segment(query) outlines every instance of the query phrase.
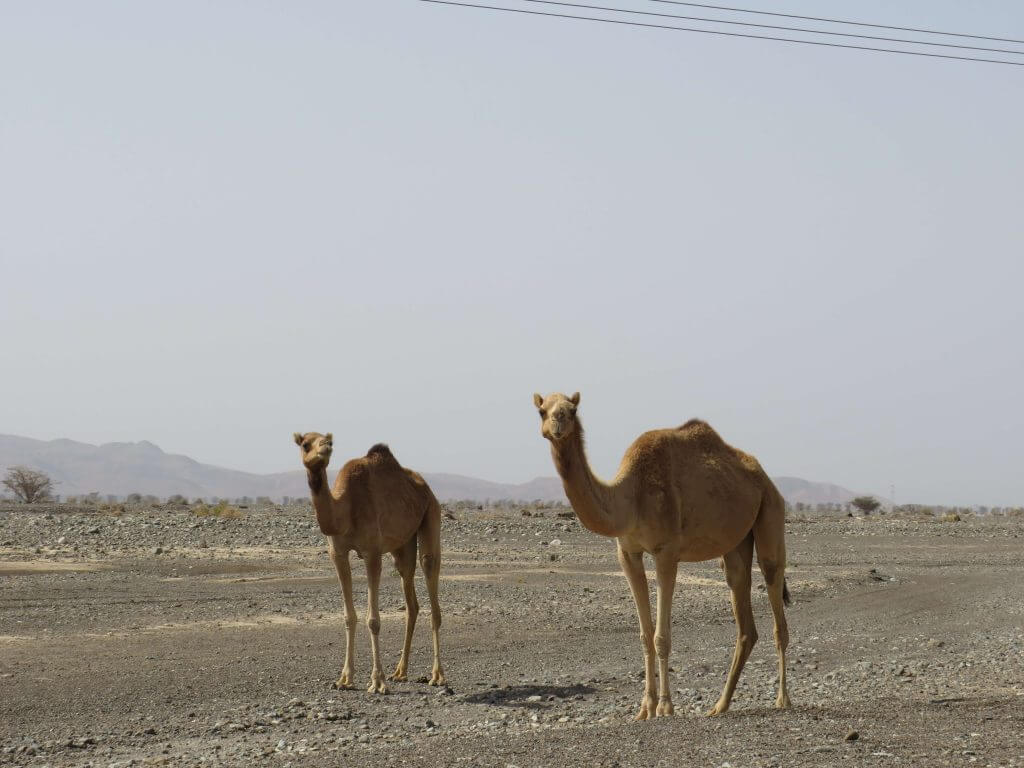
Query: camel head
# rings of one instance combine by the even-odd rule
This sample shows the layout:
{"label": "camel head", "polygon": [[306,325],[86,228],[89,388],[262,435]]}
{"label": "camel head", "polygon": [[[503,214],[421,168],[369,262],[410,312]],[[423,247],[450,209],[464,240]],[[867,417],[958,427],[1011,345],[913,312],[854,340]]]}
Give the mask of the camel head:
{"label": "camel head", "polygon": [[293,437],[295,442],[300,448],[303,465],[310,471],[319,471],[328,465],[333,447],[333,437],[331,433],[323,434],[312,432],[303,434],[296,432]]}
{"label": "camel head", "polygon": [[534,393],[534,403],[538,410],[541,420],[541,435],[554,443],[560,442],[570,436],[577,428],[576,412],[580,399],[580,395],[577,391],[570,397],[560,393],[555,393],[544,398],[539,394]]}

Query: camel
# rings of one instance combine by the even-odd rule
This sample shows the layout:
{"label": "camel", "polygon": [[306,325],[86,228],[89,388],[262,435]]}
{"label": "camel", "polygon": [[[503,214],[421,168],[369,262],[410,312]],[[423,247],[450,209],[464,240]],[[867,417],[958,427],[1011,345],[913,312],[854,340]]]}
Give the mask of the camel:
{"label": "camel", "polygon": [[333,490],[328,488],[326,470],[333,448],[332,434],[294,433],[306,470],[316,519],[323,534],[328,537],[329,551],[341,585],[345,611],[346,645],[344,666],[334,688],[353,688],[353,658],[357,615],[354,607],[349,554],[353,549],[366,563],[368,588],[368,626],[372,655],[372,669],[368,693],[388,693],[383,675],[378,640],[380,625],[378,598],[382,555],[391,553],[402,580],[406,609],[404,646],[396,668],[389,678],[394,681],[406,681],[411,643],[419,608],[414,583],[418,544],[420,564],[425,576],[431,607],[434,660],[430,685],[438,686],[446,683],[440,660],[439,632],[441,623],[438,588],[441,559],[440,536],[441,510],[437,499],[419,474],[401,466],[385,444],[376,444],[364,456],[344,463],[336,478]]}
{"label": "camel", "polygon": [[[752,555],[755,547],[774,616],[774,634],[778,660],[778,709],[790,706],[786,683],[785,652],[789,641],[783,604],[790,604],[785,578],[784,501],[755,458],[728,445],[706,422],[695,419],[675,428],[644,432],[628,449],[612,482],[606,485],[591,472],[585,453],[583,429],[576,411],[581,398],[578,392],[569,397],[559,393],[533,396],[541,418],[541,434],[550,442],[552,457],[571,505],[584,526],[601,536],[616,537],[619,561],[636,603],[645,660],[645,688],[637,720],[674,714],[667,675],[671,643],[671,607],[679,563],[721,557],[737,626],[736,644],[726,683],[709,717],[727,712],[740,674],[757,639],[750,599]],[[652,627],[650,601],[643,557],[646,552],[654,557],[658,587],[656,627]],[[654,651],[659,660],[659,683],[657,704],[654,697]]]}

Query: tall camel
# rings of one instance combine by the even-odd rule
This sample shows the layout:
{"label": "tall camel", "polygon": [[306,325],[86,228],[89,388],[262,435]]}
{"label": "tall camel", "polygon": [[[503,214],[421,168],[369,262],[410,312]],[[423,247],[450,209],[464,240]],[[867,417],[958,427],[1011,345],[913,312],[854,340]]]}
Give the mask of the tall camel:
{"label": "tall camel", "polygon": [[440,533],[441,509],[433,493],[420,475],[401,466],[385,444],[371,446],[365,457],[349,460],[339,471],[333,489],[328,488],[326,470],[333,448],[332,434],[294,433],[307,474],[315,515],[322,533],[328,537],[330,554],[341,585],[345,609],[346,643],[344,667],[334,687],[353,688],[353,656],[357,618],[353,598],[349,554],[353,549],[366,563],[368,588],[368,626],[372,653],[372,670],[368,692],[387,693],[381,665],[378,639],[380,624],[378,597],[382,556],[391,552],[402,580],[406,607],[406,620],[403,650],[391,680],[406,681],[411,642],[419,608],[414,585],[417,545],[430,599],[434,658],[430,685],[445,685],[445,677],[441,667],[439,635],[441,615],[438,597],[438,585],[441,560]]}
{"label": "tall camel", "polygon": [[[606,485],[591,472],[585,453],[583,429],[576,411],[581,398],[578,392],[569,397],[559,393],[533,396],[541,418],[541,433],[550,442],[552,456],[569,501],[584,526],[597,534],[617,538],[619,562],[629,583],[637,607],[645,660],[645,690],[637,720],[674,713],[667,674],[671,645],[671,610],[678,565],[721,556],[737,625],[737,639],[731,666],[720,698],[708,715],[718,715],[727,711],[740,674],[757,638],[750,598],[752,557],[755,547],[773,611],[779,682],[776,707],[790,706],[786,683],[785,652],[789,641],[783,603],[790,603],[785,580],[784,501],[755,458],[726,444],[707,423],[694,419],[679,427],[645,432],[629,447],[613,480]],[[646,552],[654,557],[658,587],[656,627],[652,627],[650,601],[643,557]],[[660,679],[656,706],[654,694],[654,653],[658,655]]]}

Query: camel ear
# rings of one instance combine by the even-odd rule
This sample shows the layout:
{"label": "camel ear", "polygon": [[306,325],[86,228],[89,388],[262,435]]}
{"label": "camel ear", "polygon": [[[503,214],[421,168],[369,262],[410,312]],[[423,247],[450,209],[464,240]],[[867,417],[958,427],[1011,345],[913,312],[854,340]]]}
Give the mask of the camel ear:
{"label": "camel ear", "polygon": [[575,407],[580,403],[580,393],[577,391],[569,398]]}
{"label": "camel ear", "polygon": [[296,444],[301,446],[303,439],[303,437],[301,433],[296,432],[293,434],[293,438]]}
{"label": "camel ear", "polygon": [[329,432],[328,432],[325,436],[327,440],[333,442],[333,434]]}
{"label": "camel ear", "polygon": [[541,395],[535,392],[533,396],[534,403],[537,408],[541,407],[543,403],[543,399]]}

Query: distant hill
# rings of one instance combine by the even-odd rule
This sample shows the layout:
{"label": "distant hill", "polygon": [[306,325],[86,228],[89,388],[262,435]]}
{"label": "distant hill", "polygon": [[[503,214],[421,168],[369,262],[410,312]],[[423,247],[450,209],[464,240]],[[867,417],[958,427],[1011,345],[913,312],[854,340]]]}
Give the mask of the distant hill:
{"label": "distant hill", "polygon": [[800,502],[813,505],[821,503],[838,503],[843,504],[862,494],[856,493],[840,486],[834,484],[822,482],[814,482],[794,477],[779,476],[771,478],[788,503],[794,504]]}
{"label": "distant hill", "polygon": [[112,443],[97,446],[64,439],[45,441],[0,434],[0,472],[13,465],[21,464],[46,472],[58,483],[55,492],[63,496],[86,494],[92,492],[122,496],[136,492],[164,497],[178,493],[188,497],[290,496],[305,495],[307,490],[303,473],[254,474],[199,463],[189,457],[166,453],[150,442]]}
{"label": "distant hill", "polygon": [[[24,465],[46,472],[57,482],[56,492],[64,497],[94,492],[124,496],[133,493],[149,494],[164,498],[178,493],[189,498],[225,497],[229,498],[267,496],[275,499],[307,496],[306,474],[301,470],[270,474],[249,473],[200,463],[186,456],[166,453],[151,442],[111,443],[97,446],[65,439],[46,441],[0,434],[0,473],[10,466]],[[478,501],[505,499],[525,501],[565,501],[561,480],[556,477],[540,477],[522,484],[505,484],[454,474],[426,473],[425,477],[440,500],[464,499]],[[782,494],[792,503],[844,503],[859,494],[829,483],[818,483],[790,477],[773,478]]]}
{"label": "distant hill", "polygon": [[526,483],[518,484],[503,484],[460,475],[437,473],[425,473],[425,478],[439,499],[450,500],[472,500],[477,501],[505,499],[528,501],[540,500],[566,502],[561,481],[558,477],[540,477]]}
{"label": "distant hill", "polygon": [[[0,473],[10,466],[23,465],[46,472],[57,482],[56,492],[64,497],[94,492],[124,496],[133,493],[149,494],[164,498],[178,493],[189,498],[263,496],[279,499],[284,496],[303,497],[309,494],[305,472],[301,470],[270,474],[249,473],[200,463],[186,456],[166,453],[150,442],[110,443],[98,446],[63,439],[48,441],[0,434]],[[521,484],[503,484],[455,474],[429,474],[424,475],[437,496],[442,500],[463,499],[479,501],[502,499],[564,501],[561,481],[554,477],[540,478]]]}

